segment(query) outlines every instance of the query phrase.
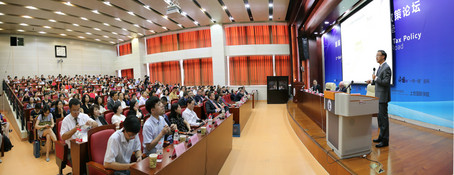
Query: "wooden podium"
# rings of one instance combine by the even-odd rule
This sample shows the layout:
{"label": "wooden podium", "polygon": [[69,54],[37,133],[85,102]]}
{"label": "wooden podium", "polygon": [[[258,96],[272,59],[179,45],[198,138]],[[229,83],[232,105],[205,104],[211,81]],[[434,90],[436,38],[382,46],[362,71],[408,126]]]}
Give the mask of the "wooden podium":
{"label": "wooden podium", "polygon": [[378,98],[374,97],[359,95],[351,95],[346,93],[342,93],[329,91],[325,91],[325,105],[324,105],[326,112],[326,136],[327,143],[341,159],[349,158],[371,153],[372,140],[371,135],[372,115],[378,113]]}

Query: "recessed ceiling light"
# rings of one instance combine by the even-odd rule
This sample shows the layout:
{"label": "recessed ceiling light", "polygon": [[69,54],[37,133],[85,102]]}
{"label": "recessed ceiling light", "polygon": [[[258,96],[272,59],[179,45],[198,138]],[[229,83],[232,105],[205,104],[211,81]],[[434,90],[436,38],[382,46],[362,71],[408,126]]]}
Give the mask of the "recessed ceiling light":
{"label": "recessed ceiling light", "polygon": [[66,14],[60,11],[55,11],[57,12],[53,12],[59,15],[66,15]]}
{"label": "recessed ceiling light", "polygon": [[105,5],[112,6],[110,2],[106,1],[103,2]]}
{"label": "recessed ceiling light", "polygon": [[106,26],[111,26],[107,23],[102,23]]}
{"label": "recessed ceiling light", "polygon": [[163,16],[164,19],[168,19],[168,16],[166,15]]}
{"label": "recessed ceiling light", "polygon": [[126,36],[129,38],[134,38],[131,36]]}
{"label": "recessed ceiling light", "polygon": [[72,31],[74,30],[68,29],[65,30],[68,31]]}
{"label": "recessed ceiling light", "polygon": [[98,28],[92,28],[95,30],[100,31],[100,29]]}
{"label": "recessed ceiling light", "polygon": [[245,4],[246,9],[247,8],[250,8],[250,5],[249,4]]}
{"label": "recessed ceiling light", "polygon": [[183,11],[182,13],[181,11],[181,15],[186,16],[187,14],[187,13]]}
{"label": "recessed ceiling light", "polygon": [[52,19],[47,20],[51,22],[56,22],[56,20]]}
{"label": "recessed ceiling light", "polygon": [[108,36],[104,35],[102,36],[105,38],[110,38]]}
{"label": "recessed ceiling light", "polygon": [[122,39],[117,39],[120,41],[125,41]]}
{"label": "recessed ceiling light", "polygon": [[199,23],[196,21],[194,21],[194,24],[198,25]]}
{"label": "recessed ceiling light", "polygon": [[0,16],[5,14],[1,13],[0,12]]}
{"label": "recessed ceiling light", "polygon": [[87,22],[88,19],[84,17],[79,17],[83,20],[86,20]]}
{"label": "recessed ceiling light", "polygon": [[100,14],[98,11],[99,10],[92,10],[93,13]]}
{"label": "recessed ceiling light", "polygon": [[224,9],[225,11],[227,8],[225,5],[221,7]]}
{"label": "recessed ceiling light", "polygon": [[133,16],[135,16],[135,14],[131,11],[127,12],[127,13]]}
{"label": "recessed ceiling light", "polygon": [[80,25],[75,23],[71,25],[78,26]]}
{"label": "recessed ceiling light", "polygon": [[85,33],[88,35],[92,35],[92,33],[88,32]]}
{"label": "recessed ceiling light", "polygon": [[29,26],[29,25],[25,23],[21,23],[18,25],[25,26]]}
{"label": "recessed ceiling light", "polygon": [[23,32],[24,32],[24,30],[20,29],[16,31]]}
{"label": "recessed ceiling light", "polygon": [[162,28],[165,30],[167,30],[167,28],[163,26]]}
{"label": "recessed ceiling light", "polygon": [[0,30],[3,30],[3,28],[0,28]]}
{"label": "recessed ceiling light", "polygon": [[329,22],[327,21],[323,22],[326,24],[329,24]]}
{"label": "recessed ceiling light", "polygon": [[6,5],[4,2],[0,1],[0,5]]}
{"label": "recessed ceiling light", "polygon": [[0,20],[0,24],[3,24],[2,20],[1,22]]}
{"label": "recessed ceiling light", "polygon": [[147,22],[152,23],[154,23],[150,20],[146,20]]}
{"label": "recessed ceiling light", "polygon": [[71,2],[64,2],[62,3],[68,6],[73,6],[75,5],[71,4]]}
{"label": "recessed ceiling light", "polygon": [[151,33],[155,33],[155,31],[153,30],[149,30]]}
{"label": "recessed ceiling light", "polygon": [[121,19],[117,17],[118,18],[114,18],[116,19],[114,20],[121,21]]}
{"label": "recessed ceiling light", "polygon": [[115,44],[115,42],[111,41],[110,42],[111,44]]}
{"label": "recessed ceiling light", "polygon": [[[29,19],[33,17],[26,15],[24,15],[21,17]],[[3,16],[3,13],[2,14]]]}
{"label": "recessed ceiling light", "polygon": [[270,14],[269,19],[273,19],[273,16],[271,15]]}
{"label": "recessed ceiling light", "polygon": [[59,34],[62,36],[68,36],[65,34]]}
{"label": "recessed ceiling light", "polygon": [[229,18],[232,22],[234,19],[233,17],[229,17]]}
{"label": "recessed ceiling light", "polygon": [[46,34],[46,32],[42,31],[38,32],[38,33],[42,34]]}
{"label": "recessed ceiling light", "polygon": [[122,29],[122,30],[127,31],[127,29],[123,28]]}
{"label": "recessed ceiling light", "polygon": [[119,33],[113,32],[112,33],[112,34],[117,35]]}
{"label": "recessed ceiling light", "polygon": [[137,24],[134,24],[134,26],[139,28],[141,27]]}
{"label": "recessed ceiling light", "polygon": [[144,5],[143,7],[149,10],[150,10],[150,7],[148,5]]}
{"label": "recessed ceiling light", "polygon": [[201,7],[201,11],[204,12],[207,10],[203,8],[202,9]]}
{"label": "recessed ceiling light", "polygon": [[37,8],[32,6],[25,6],[25,8],[35,10],[37,10]]}
{"label": "recessed ceiling light", "polygon": [[269,6],[270,8],[274,6],[273,5],[272,3],[269,3]]}
{"label": "recessed ceiling light", "polygon": [[83,39],[86,38],[82,36],[79,36],[77,37]]}
{"label": "recessed ceiling light", "polygon": [[100,41],[100,39],[95,39],[96,41]]}
{"label": "recessed ceiling light", "polygon": [[138,35],[143,36],[143,34],[142,33],[138,33]]}
{"label": "recessed ceiling light", "polygon": [[215,23],[216,21],[214,19],[210,19],[212,23]]}
{"label": "recessed ceiling light", "polygon": [[45,28],[50,29],[52,27],[48,26],[42,26]]}
{"label": "recessed ceiling light", "polygon": [[319,32],[314,32],[315,35],[319,34],[317,33]]}
{"label": "recessed ceiling light", "polygon": [[181,24],[177,24],[178,26],[182,28],[182,25]]}

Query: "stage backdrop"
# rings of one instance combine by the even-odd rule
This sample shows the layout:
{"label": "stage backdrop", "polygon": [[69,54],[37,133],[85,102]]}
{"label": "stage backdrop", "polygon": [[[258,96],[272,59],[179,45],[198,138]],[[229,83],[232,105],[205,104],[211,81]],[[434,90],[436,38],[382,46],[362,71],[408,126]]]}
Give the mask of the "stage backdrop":
{"label": "stage backdrop", "polygon": [[[454,1],[450,0],[433,0],[429,1],[417,0],[394,0],[391,15],[394,24],[393,29],[394,34],[393,41],[393,50],[395,54],[394,66],[392,69],[395,79],[394,84],[391,89],[391,101],[389,104],[389,114],[427,123],[445,127],[453,128],[454,102],[454,56],[453,47],[454,35],[448,31],[454,27],[454,23],[450,20],[454,14]],[[336,44],[340,38],[340,28],[334,26],[334,29],[323,36],[324,45],[325,73],[325,81],[339,83],[342,79],[342,61],[340,44]],[[364,95],[366,93],[364,85],[355,85],[352,89],[352,93],[360,93]],[[365,72],[367,75],[371,72]]]}

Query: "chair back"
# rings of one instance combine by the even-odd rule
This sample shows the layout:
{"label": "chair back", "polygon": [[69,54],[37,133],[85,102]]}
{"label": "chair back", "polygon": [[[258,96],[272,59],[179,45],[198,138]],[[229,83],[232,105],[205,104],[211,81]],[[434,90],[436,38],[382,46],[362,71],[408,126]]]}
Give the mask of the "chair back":
{"label": "chair back", "polygon": [[103,125],[105,126],[100,126],[89,130],[88,133],[88,142],[89,150],[88,148],[89,161],[93,161],[103,165],[104,158],[107,146],[108,141],[111,135],[116,131],[115,129],[115,125]]}
{"label": "chair back", "polygon": [[146,109],[144,105],[143,104],[140,108],[141,111],[144,116],[150,113],[146,110]]}
{"label": "chair back", "polygon": [[57,136],[57,140],[62,140],[61,137],[60,132],[62,124],[62,120],[65,118],[59,118],[56,120],[57,126],[57,130],[56,128],[57,132],[56,134]]}
{"label": "chair back", "polygon": [[178,99],[173,99],[171,102],[171,104],[173,104],[178,103]]}
{"label": "chair back", "polygon": [[129,114],[130,109],[129,108],[125,108],[123,111],[123,115],[127,117],[128,112]]}
{"label": "chair back", "polygon": [[114,114],[115,113],[111,111],[105,114],[105,119],[108,124],[112,124],[111,121]]}
{"label": "chair back", "polygon": [[370,96],[375,97],[375,85],[368,84],[367,87],[367,91],[366,96]]}

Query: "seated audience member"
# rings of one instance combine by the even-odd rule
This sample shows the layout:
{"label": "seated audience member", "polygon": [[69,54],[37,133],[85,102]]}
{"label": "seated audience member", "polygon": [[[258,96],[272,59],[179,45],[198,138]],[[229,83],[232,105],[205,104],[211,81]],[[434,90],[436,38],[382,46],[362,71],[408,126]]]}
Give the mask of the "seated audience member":
{"label": "seated audience member", "polygon": [[124,93],[119,93],[119,100],[121,104],[121,106],[123,109],[129,106],[126,105],[126,102],[124,97]]}
{"label": "seated audience member", "polygon": [[50,94],[48,93],[47,92],[44,96],[44,98],[42,102],[43,107],[44,106],[48,105],[47,106],[51,107],[52,105],[52,100],[50,98]]}
{"label": "seated audience member", "polygon": [[22,102],[29,102],[30,101],[30,97],[28,93],[25,93],[22,98]]}
{"label": "seated audience member", "polygon": [[202,121],[198,118],[196,113],[194,112],[195,102],[193,99],[188,99],[187,104],[187,108],[183,111],[182,116],[186,122],[187,122],[191,125],[190,126],[198,127],[204,124],[203,121]]}
{"label": "seated audience member", "polygon": [[124,96],[124,100],[123,101],[125,102],[126,106],[130,106],[130,98],[129,93],[125,93]]}
{"label": "seated audience member", "polygon": [[179,95],[178,97],[176,90],[177,92],[177,88],[173,87],[175,88],[172,88],[171,93],[169,95],[170,101],[174,100],[175,99],[179,99]]}
{"label": "seated audience member", "polygon": [[118,100],[119,96],[118,98],[118,93],[115,91],[111,91],[110,94],[111,99],[108,101],[107,106],[108,110],[112,110],[111,111],[113,110],[113,106],[117,104],[119,104],[121,107],[121,102]]}
{"label": "seated audience member", "polygon": [[35,104],[36,106],[34,98],[30,98],[29,101],[29,105],[28,103],[26,108],[28,109],[35,108]]}
{"label": "seated audience member", "polygon": [[323,93],[321,86],[317,83],[317,80],[313,80],[313,85],[311,89],[312,91],[316,92]]}
{"label": "seated audience member", "polygon": [[124,121],[126,117],[122,114],[123,110],[123,109],[120,105],[116,104],[113,108],[112,110],[115,114],[113,115],[111,120],[112,124],[115,124],[117,129],[119,129],[120,125],[120,123]]}
{"label": "seated audience member", "polygon": [[103,97],[99,96],[96,96],[94,101],[94,105],[95,104],[99,106],[99,111],[102,115],[106,110],[104,106],[104,101]]}
{"label": "seated audience member", "polygon": [[145,104],[149,97],[148,91],[143,91],[140,98],[139,99],[139,106],[145,105]]}
{"label": "seated audience member", "polygon": [[138,162],[142,160],[142,156],[140,138],[136,135],[139,133],[141,125],[139,120],[134,116],[128,116],[125,120],[123,129],[117,131],[111,135],[109,139],[107,144],[106,151],[104,159],[104,168],[115,170],[114,174],[119,175],[125,175],[130,174],[129,169],[132,164],[130,159],[134,151]]}
{"label": "seated audience member", "polygon": [[177,103],[175,103],[171,105],[171,111],[168,117],[169,117],[170,123],[173,124],[177,125],[178,130],[182,132],[188,132],[190,131],[190,127],[189,123],[185,121],[183,117],[181,115],[181,106]]}
{"label": "seated audience member", "polygon": [[30,113],[30,121],[32,121],[41,114],[41,111],[42,107],[41,103],[37,103],[39,104],[36,104],[34,110],[33,109]]}
{"label": "seated audience member", "polygon": [[137,101],[134,100],[130,102],[130,109],[127,115],[127,116],[131,116],[132,115],[137,117],[138,118],[142,118],[143,115],[142,114],[139,108],[139,105]]}
{"label": "seated audience member", "polygon": [[344,92],[347,93],[347,89],[344,84],[342,80],[339,84],[339,87],[336,88],[336,91],[340,92]]}
{"label": "seated audience member", "polygon": [[50,110],[49,106],[45,105],[42,111],[42,114],[38,116],[37,121],[36,119],[35,127],[38,131],[38,136],[41,137],[46,137],[46,161],[48,162],[50,161],[49,157],[49,153],[51,146],[52,141],[57,141],[56,136],[52,130],[53,126],[54,128],[54,123],[53,116],[50,112]]}
{"label": "seated audience member", "polygon": [[208,101],[206,102],[205,106],[207,114],[218,113],[222,111],[221,107],[215,102],[215,94],[211,92],[209,92],[208,95],[210,97]]}
{"label": "seated audience member", "polygon": [[83,113],[87,114],[89,113],[89,109],[91,105],[89,104],[90,102],[90,96],[88,94],[84,94],[86,95],[83,95],[82,99],[82,103],[81,108],[83,109]]}
{"label": "seated audience member", "polygon": [[62,101],[64,105],[68,105],[68,101],[65,100],[65,95],[64,94],[60,94],[59,96],[59,100]]}
{"label": "seated audience member", "polygon": [[55,121],[59,118],[64,118],[67,114],[68,113],[64,110],[64,106],[62,101],[58,100],[54,102],[55,109],[52,113],[54,120]]}
{"label": "seated audience member", "polygon": [[241,90],[238,90],[237,94],[235,96],[235,100],[233,101],[239,101],[244,97],[244,93],[245,93],[243,89],[239,89]]}
{"label": "seated audience member", "polygon": [[164,143],[164,137],[166,134],[170,134],[176,129],[176,125],[172,125],[169,127],[162,116],[164,113],[164,107],[158,97],[152,96],[146,103],[146,109],[151,115],[149,119],[144,123],[143,130],[143,142],[144,152],[147,156],[151,153],[156,153],[156,149],[155,147],[159,142]]}
{"label": "seated audience member", "polygon": [[99,105],[95,104],[91,106],[90,105],[89,113],[88,115],[94,120],[97,122],[98,126],[108,125],[108,124],[103,115],[100,111],[100,109]]}
{"label": "seated audience member", "polygon": [[[70,140],[76,138],[75,134],[77,130],[77,129],[81,128],[81,126],[85,125],[89,128],[97,127],[98,126],[97,122],[92,119],[86,114],[80,112],[80,108],[81,102],[77,99],[71,99],[69,103],[70,113],[63,120],[61,126],[60,133],[62,140],[64,140],[70,149]],[[71,161],[70,158],[70,154],[69,157],[69,161]]]}
{"label": "seated audience member", "polygon": [[220,109],[224,109],[224,111],[229,111],[229,106],[223,102],[225,101],[221,99],[223,98],[218,94],[216,94],[215,97],[215,102],[222,108]]}
{"label": "seated audience member", "polygon": [[195,101],[198,105],[199,104],[203,102],[205,97],[203,95],[203,91],[204,90],[200,89],[197,91],[197,95],[195,97]]}
{"label": "seated audience member", "polygon": [[182,98],[179,99],[178,103],[180,106],[184,106],[188,105],[186,104],[189,97],[188,92],[186,91],[182,92],[179,92],[184,94]]}
{"label": "seated audience member", "polygon": [[166,97],[162,97],[161,100],[162,104],[163,103],[165,110],[165,111],[169,111],[170,109],[170,105],[171,105]]}

